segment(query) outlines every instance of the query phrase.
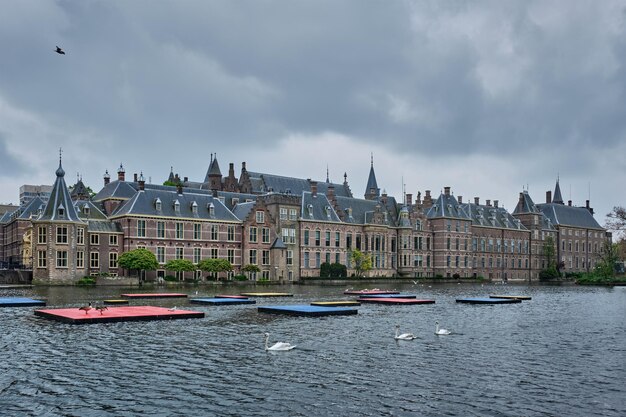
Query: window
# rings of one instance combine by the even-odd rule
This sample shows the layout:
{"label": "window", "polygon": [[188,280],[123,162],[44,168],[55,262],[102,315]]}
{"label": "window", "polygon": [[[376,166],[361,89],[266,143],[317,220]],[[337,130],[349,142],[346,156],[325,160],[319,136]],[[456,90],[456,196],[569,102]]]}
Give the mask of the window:
{"label": "window", "polygon": [[165,263],[165,247],[162,247],[160,246],[156,248],[156,257],[158,262],[162,264]]}
{"label": "window", "polygon": [[286,208],[280,208],[279,213],[280,216],[280,220],[286,220],[288,219],[287,210]]}
{"label": "window", "polygon": [[325,246],[328,247],[331,245],[331,233],[330,231],[326,231],[325,234]]}
{"label": "window", "polygon": [[199,223],[194,223],[193,226],[193,239],[196,240],[201,240],[201,224]]}
{"label": "window", "polygon": [[208,208],[210,218],[215,216],[215,205],[214,207],[213,203],[209,203]]}
{"label": "window", "polygon": [[193,249],[193,262],[194,264],[198,264],[200,262],[201,258],[201,248],[197,247],[196,247],[194,248]]}
{"label": "window", "polygon": [[262,230],[262,243],[270,243],[270,229],[265,227],[263,227]]}
{"label": "window", "polygon": [[269,265],[270,263],[270,251],[268,250],[263,250],[262,253],[262,264],[265,265]]}
{"label": "window", "polygon": [[256,222],[259,223],[264,223],[264,214],[266,214],[262,211],[256,211]]}
{"label": "window", "polygon": [[80,269],[84,268],[84,252],[82,251],[78,251],[76,255],[76,266],[79,270]]}
{"label": "window", "polygon": [[309,268],[310,258],[310,253],[308,252],[304,252],[304,268]]}
{"label": "window", "polygon": [[68,252],[66,251],[57,251],[56,263],[56,267],[59,268],[67,268],[68,264]]}
{"label": "window", "polygon": [[210,251],[210,258],[213,259],[217,259],[218,257],[218,249],[216,248],[211,248]]}
{"label": "window", "polygon": [[37,264],[38,268],[46,268],[47,266],[47,251],[43,250],[44,251],[38,251],[37,260]]}
{"label": "window", "polygon": [[194,200],[191,205],[192,216],[193,214],[194,216],[195,217],[196,217],[198,213],[198,207],[196,202]]}
{"label": "window", "polygon": [[157,238],[165,238],[165,222],[159,221],[157,223]]}
{"label": "window", "polygon": [[217,241],[218,239],[219,230],[219,226],[217,225],[211,225],[210,232],[210,240]]}
{"label": "window", "polygon": [[230,241],[234,241],[235,239],[235,226],[231,225],[229,225],[227,231],[227,240]]}
{"label": "window", "polygon": [[318,251],[315,255],[315,268],[320,268],[321,262],[321,255]]}
{"label": "window", "polygon": [[95,269],[99,268],[99,253],[97,252],[91,252],[90,255],[90,268]]}
{"label": "window", "polygon": [[293,265],[293,251],[291,250],[287,250],[286,253],[286,264],[289,265]]}
{"label": "window", "polygon": [[310,231],[307,229],[304,230],[303,244],[307,246],[309,245],[309,237]]}
{"label": "window", "polygon": [[109,245],[112,246],[117,246],[118,244],[118,236],[116,235],[110,235],[109,238]]}
{"label": "window", "polygon": [[235,250],[233,249],[228,249],[227,252],[227,260],[232,264],[236,263],[235,262]]}
{"label": "window", "polygon": [[347,249],[351,249],[352,247],[352,235],[351,233],[347,233],[346,238],[346,247]]}
{"label": "window", "polygon": [[335,247],[339,247],[340,245],[340,232],[335,232]]}
{"label": "window", "polygon": [[326,263],[330,263],[330,254],[331,253],[327,252],[325,254],[325,261]]}
{"label": "window", "polygon": [[296,243],[295,236],[295,229],[289,228],[283,228],[282,230],[282,234],[283,242],[286,244],[294,244]]}
{"label": "window", "polygon": [[253,243],[257,243],[258,240],[257,235],[257,227],[250,227],[249,232],[249,242]]}
{"label": "window", "polygon": [[137,237],[145,237],[146,235],[146,224],[145,220],[137,220]]}
{"label": "window", "polygon": [[451,249],[451,239],[452,238],[448,237],[446,239],[446,249],[449,250]]}
{"label": "window", "polygon": [[184,248],[180,247],[177,247],[175,251],[175,259],[183,259],[184,257]]}
{"label": "window", "polygon": [[[44,226],[39,226],[38,229],[38,244],[43,244],[47,243],[47,234],[46,227]],[[77,229],[80,230],[84,230],[81,228]]]}
{"label": "window", "polygon": [[99,235],[97,234],[91,234],[90,237],[90,244],[93,245],[99,245]]}
{"label": "window", "polygon": [[335,256],[335,263],[340,263],[340,253],[336,253]]}
{"label": "window", "polygon": [[82,245],[84,245],[84,233],[85,229],[83,228],[77,228],[77,244]]}
{"label": "window", "polygon": [[109,255],[109,268],[112,269],[116,269],[118,266],[118,256],[117,252],[110,252]]}
{"label": "window", "polygon": [[250,264],[255,265],[257,264],[257,250],[255,249],[250,249],[249,252],[249,258]]}
{"label": "window", "polygon": [[68,242],[68,231],[66,226],[58,226],[56,229],[56,243],[59,244],[67,244]]}
{"label": "window", "polygon": [[175,225],[175,238],[178,239],[183,239],[184,225],[182,222],[176,222]]}
{"label": "window", "polygon": [[295,209],[289,209],[289,220],[297,220],[297,210]]}

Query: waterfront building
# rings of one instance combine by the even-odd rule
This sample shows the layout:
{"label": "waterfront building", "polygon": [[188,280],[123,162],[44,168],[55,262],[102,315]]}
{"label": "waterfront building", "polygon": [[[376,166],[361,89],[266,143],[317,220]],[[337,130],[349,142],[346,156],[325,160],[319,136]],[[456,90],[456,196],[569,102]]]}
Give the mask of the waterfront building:
{"label": "waterfront building", "polygon": [[405,194],[401,202],[379,189],[372,159],[366,188],[362,198],[354,197],[345,174],[342,184],[322,181],[248,171],[244,161],[238,179],[230,162],[227,177],[222,176],[216,154],[212,155],[204,180],[195,182],[170,171],[165,185],[146,184],[141,172],[128,181],[121,163],[115,180],[105,171],[103,188],[92,197],[80,178],[68,189],[60,160],[48,202],[38,197],[0,217],[0,262],[5,266],[32,268],[34,282],[53,283],[75,282],[83,276],[105,274],[113,276],[127,274],[117,264],[120,253],[143,247],[154,253],[160,266],[156,271],[145,271],[141,279],[158,280],[173,274],[180,279],[205,279],[210,275],[200,270],[177,274],[164,268],[171,259],[188,259],[195,264],[206,258],[228,259],[235,271],[216,274],[211,279],[231,280],[248,265],[257,265],[260,272],[248,274],[254,280],[296,281],[302,277],[318,277],[323,263],[345,264],[350,275],[355,273],[350,254],[357,249],[372,257],[371,277],[435,277],[458,278],[483,277],[490,280],[535,281],[548,264],[544,245],[552,242],[561,272],[589,272],[598,261],[602,247],[610,236],[595,220],[588,201],[585,207],[575,207],[562,201],[558,180],[553,199],[548,191],[546,204],[535,204],[526,190],[520,194],[518,203],[512,214],[499,205],[498,200],[480,202],[480,197],[465,201],[446,186],[436,199],[426,189],[424,199],[419,191],[414,202],[412,194]]}
{"label": "waterfront building", "polygon": [[19,202],[20,206],[24,206],[28,204],[31,200],[37,197],[45,203],[47,202],[50,196],[53,187],[49,185],[33,185],[25,184],[19,187]]}

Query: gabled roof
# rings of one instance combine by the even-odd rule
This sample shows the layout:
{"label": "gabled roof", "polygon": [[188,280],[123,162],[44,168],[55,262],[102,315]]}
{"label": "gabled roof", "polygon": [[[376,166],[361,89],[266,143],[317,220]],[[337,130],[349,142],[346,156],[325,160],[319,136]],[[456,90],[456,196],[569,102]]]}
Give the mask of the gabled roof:
{"label": "gabled roof", "polygon": [[318,193],[314,196],[311,192],[302,192],[301,218],[305,220],[312,220],[330,222],[339,222],[341,221],[331,204],[326,195]]}
{"label": "gabled roof", "polygon": [[[252,192],[259,194],[260,193],[272,192],[284,194],[290,194],[299,195],[303,192],[312,190],[310,180],[263,173],[253,172],[248,171],[249,178],[252,186]],[[335,195],[349,197],[353,196],[344,184],[339,184],[327,182],[317,181],[318,193],[327,194],[329,186],[333,186],[335,190]]]}
{"label": "gabled roof", "polygon": [[73,200],[84,198],[88,198],[90,197],[89,192],[86,187],[82,181],[80,178],[74,186],[70,194]]}
{"label": "gabled roof", "polygon": [[82,222],[79,217],[76,211],[68,189],[64,180],[65,171],[63,169],[60,160],[59,162],[59,166],[56,172],[56,179],[54,184],[47,204],[42,215],[37,219],[40,221],[61,221]]}
{"label": "gabled roof", "polygon": [[92,202],[93,201],[76,201],[74,204],[77,212],[79,216],[82,220],[107,220],[107,217],[98,205]]}
{"label": "gabled roof", "polygon": [[504,208],[484,205],[478,205],[471,203],[465,203],[460,205],[472,221],[473,226],[495,227],[504,229],[527,230],[526,226],[523,226],[520,220],[515,218],[507,211]]}
{"label": "gabled roof", "polygon": [[[103,187],[93,198],[94,201],[100,201],[111,198],[118,199],[129,199],[135,194],[136,190],[134,183],[123,181],[116,180],[111,182]],[[146,183],[146,187],[148,186]]]}
{"label": "gabled roof", "polygon": [[387,212],[387,222],[383,223],[389,226],[394,226],[393,216],[387,211],[386,207],[381,206],[379,202],[375,200],[358,199],[354,198],[340,197],[336,197],[337,205],[343,212],[344,218],[344,222],[363,225],[372,223],[373,216],[377,209],[378,208],[383,214]]}
{"label": "gabled roof", "polygon": [[250,212],[253,208],[255,206],[256,202],[242,202],[244,203],[240,203],[236,204],[232,211],[233,211],[233,213],[239,220],[244,221],[248,216]]}
{"label": "gabled roof", "polygon": [[550,203],[546,204],[541,204],[537,205],[543,214],[549,219],[552,224],[557,225],[585,228],[590,228],[604,230],[597,222],[587,208],[570,206],[557,203]]}
{"label": "gabled roof", "polygon": [[453,195],[442,193],[429,209],[427,210],[426,215],[429,218],[440,218],[438,217],[464,219],[469,220],[470,217],[462,205],[458,203],[457,199]]}
{"label": "gabled roof", "polygon": [[538,213],[540,213],[540,211],[535,204],[527,191],[524,191],[520,194],[520,198],[516,207],[513,213],[515,214]]}
{"label": "gabled roof", "polygon": [[217,161],[217,157],[215,156],[214,158],[212,157],[207,173],[205,177],[205,183],[208,183],[209,181],[210,176],[222,176],[221,171],[219,167],[219,165]]}
{"label": "gabled roof", "polygon": [[43,212],[45,208],[45,204],[40,197],[37,196],[31,200],[26,206],[20,209],[19,219],[29,219],[34,216],[38,216]]}

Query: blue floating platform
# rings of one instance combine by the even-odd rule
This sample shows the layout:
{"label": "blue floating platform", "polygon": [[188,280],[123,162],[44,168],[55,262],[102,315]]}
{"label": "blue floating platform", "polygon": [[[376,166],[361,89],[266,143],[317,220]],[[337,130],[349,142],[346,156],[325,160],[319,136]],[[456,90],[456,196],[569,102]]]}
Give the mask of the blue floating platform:
{"label": "blue floating platform", "polygon": [[416,295],[406,294],[374,294],[372,295],[362,295],[358,298],[393,298],[412,299],[416,299],[417,297]]}
{"label": "blue floating platform", "polygon": [[15,307],[38,306],[45,306],[46,302],[42,300],[37,300],[29,298],[2,297],[0,300],[0,307]]}
{"label": "blue floating platform", "polygon": [[309,305],[287,305],[285,306],[268,306],[258,307],[258,311],[266,313],[291,315],[302,316],[321,316],[344,315],[355,315],[359,312],[357,309],[342,307],[324,307]]}
{"label": "blue floating platform", "polygon": [[228,305],[249,304],[256,304],[256,300],[252,300],[245,298],[221,298],[215,297],[217,298],[197,298],[188,300],[192,303],[200,304],[217,305]]}
{"label": "blue floating platform", "polygon": [[498,298],[484,298],[486,297],[480,298],[471,298],[457,299],[456,301],[457,303],[480,304],[504,304],[517,303],[521,303],[522,300],[517,298],[508,299]]}

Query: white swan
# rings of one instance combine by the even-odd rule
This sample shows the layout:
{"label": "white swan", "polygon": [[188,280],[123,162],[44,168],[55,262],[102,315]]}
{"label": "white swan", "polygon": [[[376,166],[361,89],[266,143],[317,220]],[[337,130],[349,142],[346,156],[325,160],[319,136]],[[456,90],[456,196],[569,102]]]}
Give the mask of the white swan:
{"label": "white swan", "polygon": [[393,337],[397,340],[412,340],[416,338],[412,333],[407,333],[399,334],[399,330],[400,326],[398,325],[396,325],[396,330],[395,337]]}
{"label": "white swan", "polygon": [[447,335],[451,334],[451,331],[439,327],[439,323],[440,322],[436,321],[436,327],[435,334],[438,335]]}
{"label": "white swan", "polygon": [[265,350],[274,351],[287,351],[295,348],[296,346],[289,343],[282,342],[278,342],[274,344],[270,347],[271,346],[268,346],[269,337],[269,333],[265,333]]}

